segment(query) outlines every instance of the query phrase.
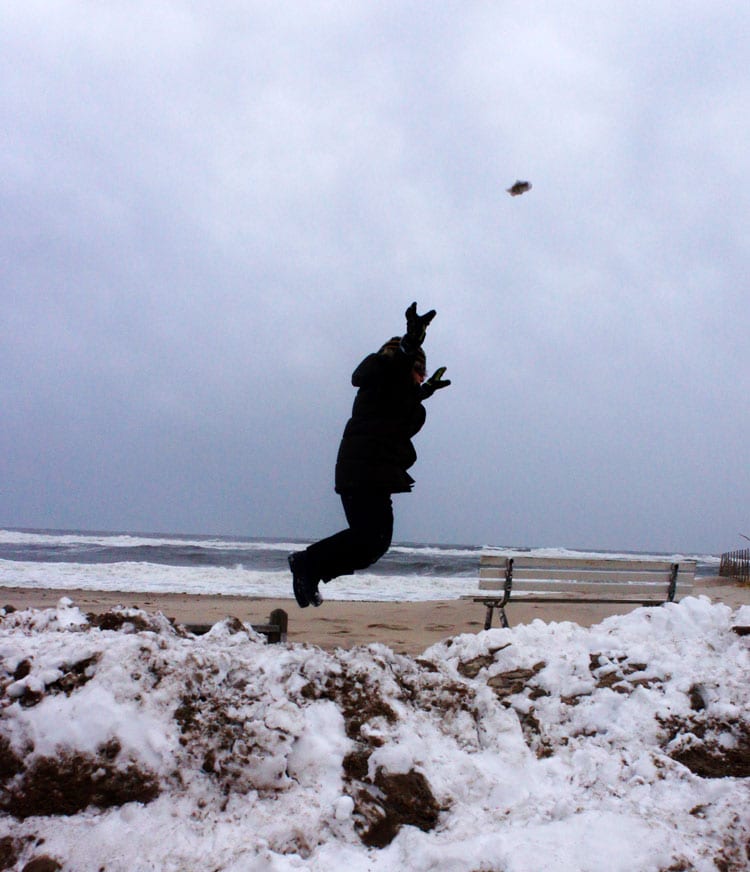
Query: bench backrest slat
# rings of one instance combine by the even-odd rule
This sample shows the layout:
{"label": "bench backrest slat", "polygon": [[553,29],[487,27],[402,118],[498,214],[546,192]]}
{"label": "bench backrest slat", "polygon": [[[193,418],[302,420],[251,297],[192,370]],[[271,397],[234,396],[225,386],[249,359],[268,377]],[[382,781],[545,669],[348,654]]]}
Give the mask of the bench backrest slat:
{"label": "bench backrest slat", "polygon": [[[533,570],[529,569],[518,570],[514,565],[513,572],[513,582],[514,586],[523,582],[545,581],[549,580],[562,581],[576,581],[593,584],[599,583],[628,584],[632,582],[659,583],[668,583],[672,571],[648,572],[639,571],[629,572],[625,569],[621,569],[615,572],[607,571],[574,570],[568,569],[553,572],[548,569]],[[480,579],[490,581],[496,580],[505,582],[505,571],[499,572],[480,570]],[[690,574],[686,572],[678,573],[678,582],[687,581]]]}
{"label": "bench backrest slat", "polygon": [[[621,570],[626,569],[630,571],[664,571],[669,572],[674,561],[668,560],[650,560],[619,558],[581,558],[517,555],[511,555],[514,561],[514,575],[520,568],[532,568],[536,569],[549,568],[560,569]],[[482,554],[480,559],[482,567],[500,566],[504,569],[509,558],[505,556],[489,554]]]}

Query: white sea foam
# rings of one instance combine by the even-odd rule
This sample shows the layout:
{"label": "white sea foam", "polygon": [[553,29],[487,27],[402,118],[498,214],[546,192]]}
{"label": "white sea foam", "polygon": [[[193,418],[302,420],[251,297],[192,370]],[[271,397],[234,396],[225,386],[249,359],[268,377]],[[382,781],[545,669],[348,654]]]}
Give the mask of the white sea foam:
{"label": "white sea foam", "polygon": [[[27,562],[0,560],[0,586],[5,587],[137,592],[157,592],[253,596],[271,598],[291,598],[291,577],[288,571],[267,571],[220,567],[188,567],[130,562],[100,564]],[[452,599],[475,592],[478,582],[472,578],[405,575],[391,577],[358,572],[356,576],[345,576],[323,589],[324,598],[332,600],[422,601]]]}
{"label": "white sea foam", "polygon": [[168,546],[193,547],[220,550],[270,550],[291,551],[305,546],[303,541],[248,540],[213,537],[201,537],[135,534],[81,533],[21,531],[0,529],[0,545],[73,546],[92,545],[110,548],[132,548]]}
{"label": "white sea foam", "polygon": [[[238,540],[218,537],[207,538],[134,534],[0,530],[0,545],[12,550],[19,559],[0,559],[0,587],[99,590],[144,593],[153,592],[235,595],[281,598],[291,597],[290,576],[282,556],[271,569],[256,565],[263,552],[290,552],[305,546],[303,541]],[[325,598],[332,600],[422,601],[429,600],[449,600],[478,593],[479,547],[423,545],[406,543],[394,545],[391,550],[396,564],[392,573],[382,574],[383,564],[376,573],[363,572],[340,578],[323,589]],[[109,550],[108,557],[120,557],[112,549],[139,549],[145,546],[163,549],[164,560],[142,561],[132,560],[81,562],[24,560],[24,549],[46,548],[74,559],[94,548]],[[632,557],[632,554],[575,550],[561,547],[522,549],[520,553],[542,556]],[[175,554],[193,547],[204,549],[208,563],[189,566],[176,565]],[[670,556],[677,560],[692,559],[704,565],[718,566],[719,558],[712,555],[675,555]],[[221,554],[239,552],[236,566],[220,566]],[[517,554],[520,550],[504,547],[489,547],[496,554]],[[663,554],[639,554],[640,559],[665,559]],[[454,571],[449,568],[453,561],[463,565]],[[218,557],[212,566],[210,554],[213,550]]]}
{"label": "white sea foam", "polygon": [[[101,533],[38,531],[0,529],[0,545],[70,546],[93,545],[108,548],[132,548],[168,546],[195,547],[218,550],[276,551],[289,552],[305,547],[309,540],[297,539],[285,541],[270,539],[253,539],[125,533]],[[392,545],[390,552],[407,555],[420,554],[425,556],[462,557],[476,554],[480,550],[488,550],[501,554],[516,554],[521,553],[538,556],[552,556],[632,558],[636,552],[570,549],[566,547],[544,547],[522,548],[489,544],[482,546],[445,546],[430,544],[402,543]],[[708,554],[674,553],[637,553],[640,559],[662,560],[668,558],[679,560],[695,560],[702,563],[719,565],[720,556]]]}

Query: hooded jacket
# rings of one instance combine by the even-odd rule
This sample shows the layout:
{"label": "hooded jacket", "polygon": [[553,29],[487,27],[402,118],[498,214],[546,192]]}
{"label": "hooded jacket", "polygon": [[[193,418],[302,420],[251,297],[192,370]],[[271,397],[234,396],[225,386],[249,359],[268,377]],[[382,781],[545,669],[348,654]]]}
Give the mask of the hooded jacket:
{"label": "hooded jacket", "polygon": [[415,354],[409,354],[397,348],[391,340],[378,352],[367,356],[352,374],[352,385],[358,388],[350,418],[346,425],[338,453],[335,477],[335,488],[338,493],[364,489],[393,493],[410,491],[414,481],[407,471],[418,458],[411,439],[423,426],[426,416],[420,397],[420,391],[412,376]]}

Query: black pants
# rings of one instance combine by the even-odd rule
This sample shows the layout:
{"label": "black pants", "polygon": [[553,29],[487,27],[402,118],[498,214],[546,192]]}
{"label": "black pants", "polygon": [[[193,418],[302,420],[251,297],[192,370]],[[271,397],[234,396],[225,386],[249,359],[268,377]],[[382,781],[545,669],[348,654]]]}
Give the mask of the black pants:
{"label": "black pants", "polygon": [[393,513],[391,496],[388,492],[372,491],[354,491],[340,495],[349,527],[308,547],[305,551],[307,566],[312,576],[325,582],[342,575],[349,575],[376,562],[390,547],[393,531]]}

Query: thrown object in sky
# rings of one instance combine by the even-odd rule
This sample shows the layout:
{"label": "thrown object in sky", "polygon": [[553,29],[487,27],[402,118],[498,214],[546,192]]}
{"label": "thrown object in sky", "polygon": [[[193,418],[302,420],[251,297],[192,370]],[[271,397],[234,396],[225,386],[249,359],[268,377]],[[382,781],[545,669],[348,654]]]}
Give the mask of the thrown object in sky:
{"label": "thrown object in sky", "polygon": [[518,196],[528,191],[532,188],[531,182],[518,180],[509,188],[505,190],[512,196]]}

